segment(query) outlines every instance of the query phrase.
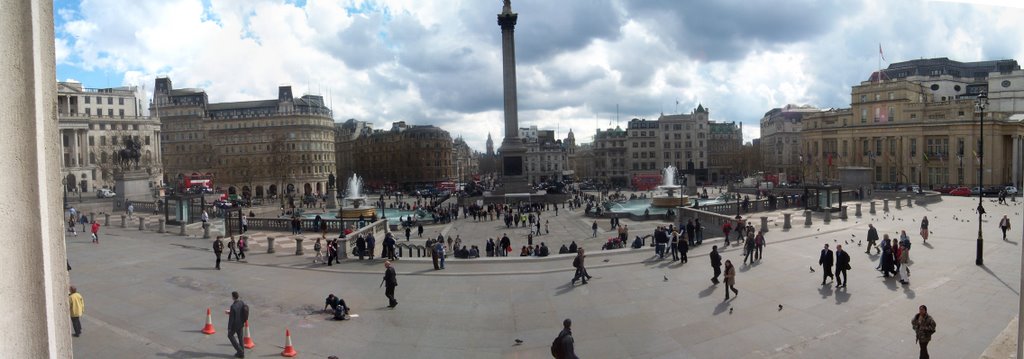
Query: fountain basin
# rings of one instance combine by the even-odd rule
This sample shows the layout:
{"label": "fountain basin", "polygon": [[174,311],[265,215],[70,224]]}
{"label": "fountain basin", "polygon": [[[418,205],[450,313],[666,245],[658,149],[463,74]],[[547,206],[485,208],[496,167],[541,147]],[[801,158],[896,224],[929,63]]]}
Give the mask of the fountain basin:
{"label": "fountain basin", "polygon": [[359,197],[353,198],[347,197],[343,199],[343,205],[338,214],[338,217],[344,219],[357,219],[361,216],[368,220],[375,217],[376,213],[376,207],[366,205],[366,197]]}
{"label": "fountain basin", "polygon": [[653,207],[673,207],[686,206],[690,205],[689,196],[656,196],[653,197],[650,205]]}

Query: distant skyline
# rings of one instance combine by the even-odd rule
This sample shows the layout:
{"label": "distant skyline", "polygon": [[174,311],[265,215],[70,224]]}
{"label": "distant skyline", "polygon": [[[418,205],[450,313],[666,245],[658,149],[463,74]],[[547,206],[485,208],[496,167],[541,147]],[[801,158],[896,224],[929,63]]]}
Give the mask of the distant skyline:
{"label": "distant skyline", "polygon": [[[758,1],[648,0],[512,0],[513,11],[519,13],[516,40],[520,127],[552,128],[563,139],[571,127],[579,143],[590,142],[596,127],[605,129],[620,125],[635,117],[655,120],[659,114],[688,113],[700,103],[709,108],[712,121],[743,123],[744,142],[759,137],[758,119],[767,111],[790,103],[824,108],[849,106],[850,87],[864,81],[878,68],[880,46],[887,63],[942,56],[959,61],[1010,59],[1024,61],[1024,5],[1010,0],[945,1],[823,0]],[[149,97],[156,76],[170,76],[176,88],[203,87],[213,102],[276,98],[277,86],[290,85],[295,93],[324,95],[339,122],[351,118],[374,123],[374,128],[389,128],[392,122],[440,126],[482,153],[488,132],[500,143],[503,136],[500,30],[495,20],[503,1],[401,0],[288,1],[144,0],[129,4],[111,0],[55,1],[57,81],[79,81],[88,87],[144,86]]]}

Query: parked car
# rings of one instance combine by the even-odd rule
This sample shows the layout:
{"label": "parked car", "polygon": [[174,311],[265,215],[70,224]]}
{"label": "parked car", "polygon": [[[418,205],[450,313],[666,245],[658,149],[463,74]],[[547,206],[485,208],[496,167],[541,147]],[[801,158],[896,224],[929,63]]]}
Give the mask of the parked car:
{"label": "parked car", "polygon": [[1000,192],[1005,188],[996,186],[991,186],[989,187],[985,187],[983,190],[983,195],[985,196],[994,197],[998,196]]}
{"label": "parked car", "polygon": [[1016,195],[1018,192],[1017,188],[1014,186],[1007,186],[1006,185],[1005,190],[1008,195]]}
{"label": "parked car", "polygon": [[115,192],[109,189],[105,188],[101,188],[96,191],[97,198],[110,198],[115,196],[116,194]]}
{"label": "parked car", "polygon": [[941,187],[934,190],[938,192],[941,194],[948,194],[952,191],[958,188],[958,186],[952,185],[945,185]]}
{"label": "parked car", "polygon": [[965,187],[959,187],[957,188],[952,190],[947,194],[954,196],[971,196],[973,191],[969,188]]}

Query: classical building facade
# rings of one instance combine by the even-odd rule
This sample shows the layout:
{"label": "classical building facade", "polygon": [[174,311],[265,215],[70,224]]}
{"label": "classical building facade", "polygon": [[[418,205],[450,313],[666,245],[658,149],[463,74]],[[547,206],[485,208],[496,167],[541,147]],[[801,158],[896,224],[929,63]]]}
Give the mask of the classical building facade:
{"label": "classical building facade", "polygon": [[780,181],[796,182],[801,181],[801,156],[802,150],[801,139],[802,120],[805,115],[822,111],[812,106],[799,106],[790,104],[780,108],[775,108],[765,113],[760,122],[760,156],[766,172],[777,175],[781,174]]}
{"label": "classical building facade", "polygon": [[362,177],[365,185],[374,188],[384,187],[410,189],[419,186],[432,186],[444,181],[449,181],[455,178],[453,159],[453,140],[448,132],[435,126],[409,126],[404,121],[394,122],[390,130],[361,131],[351,143],[350,149],[352,161],[352,168],[342,168],[341,172],[351,171]]}
{"label": "classical building facade", "polygon": [[593,171],[597,180],[616,186],[628,186],[634,177],[660,175],[662,169],[670,165],[680,168],[679,174],[690,172],[696,175],[698,181],[708,181],[710,123],[708,119],[709,111],[700,105],[689,114],[661,115],[658,120],[634,119],[630,120],[625,131],[618,127],[606,130],[597,130],[593,144]]}
{"label": "classical building facade", "polygon": [[113,175],[116,169],[115,154],[122,149],[126,138],[131,138],[142,144],[139,166],[150,174],[150,187],[160,186],[162,177],[160,138],[161,126],[158,120],[142,113],[142,102],[136,87],[97,88],[84,88],[81,83],[69,82],[57,82],[57,116],[61,140],[63,165],[61,169],[65,190],[72,192],[92,192],[99,188],[113,188],[114,180]]}
{"label": "classical building facade", "polygon": [[211,174],[214,178],[214,184],[228,193],[259,198],[280,195],[308,195],[325,193],[328,175],[335,172],[335,128],[330,109],[326,107],[321,96],[307,95],[298,98],[293,97],[290,86],[279,86],[278,99],[236,102],[210,103],[203,89],[174,89],[169,78],[156,78],[154,90],[154,101],[150,106],[150,112],[159,119],[162,126],[162,155],[167,183],[180,184],[181,179],[192,174]]}
{"label": "classical building facade", "polygon": [[550,180],[561,180],[572,173],[569,167],[569,155],[571,151],[565,140],[555,139],[555,130],[541,130],[534,126],[527,128],[519,128],[518,138],[522,140],[526,147],[526,153],[524,157],[524,176],[531,185]]}
{"label": "classical building facade", "polygon": [[372,123],[350,119],[347,121],[335,124],[335,149],[336,169],[340,184],[354,175],[355,164],[353,155],[356,142],[360,137],[369,135],[373,132]]}
{"label": "classical building facade", "polygon": [[475,175],[479,174],[479,156],[469,146],[461,136],[453,140],[452,153],[452,158],[455,169],[455,179],[459,182],[464,182],[471,181]]}
{"label": "classical building facade", "polygon": [[741,157],[741,151],[743,144],[742,125],[735,122],[723,123],[709,122],[708,144],[707,151],[709,167],[709,179],[713,182],[717,182],[724,179],[733,178],[738,178],[742,175],[738,161]]}
{"label": "classical building facade", "polygon": [[[1021,139],[1024,134],[1020,105],[1024,79],[1024,73],[1014,60],[1006,60],[963,63],[942,58],[917,60],[894,64],[851,89],[851,108],[831,110],[804,116],[802,134],[804,167],[808,180],[836,181],[838,166],[861,166],[871,168],[875,184],[921,184],[925,187],[951,184],[956,185],[977,186],[979,144],[984,137],[984,186],[1019,183],[1021,176],[1020,162],[1022,150]],[[976,103],[977,95],[983,92],[990,92],[990,104],[986,107],[984,131],[982,135]]]}

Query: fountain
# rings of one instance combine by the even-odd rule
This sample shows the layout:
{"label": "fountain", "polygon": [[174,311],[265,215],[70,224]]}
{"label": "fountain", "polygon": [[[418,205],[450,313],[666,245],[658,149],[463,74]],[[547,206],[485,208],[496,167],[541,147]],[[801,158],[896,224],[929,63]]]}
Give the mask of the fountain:
{"label": "fountain", "polygon": [[651,207],[672,207],[685,206],[689,205],[689,197],[681,194],[677,194],[681,189],[681,185],[676,185],[674,181],[677,169],[673,166],[670,165],[663,170],[663,182],[664,184],[657,187],[660,190],[664,191],[664,193],[659,195],[654,196],[651,203]]}
{"label": "fountain", "polygon": [[365,206],[367,198],[360,193],[362,185],[362,179],[354,174],[349,180],[347,196],[343,200],[343,204],[339,212],[339,218],[346,219],[357,219],[361,216],[365,219],[369,220],[375,217],[376,211],[374,206]]}

